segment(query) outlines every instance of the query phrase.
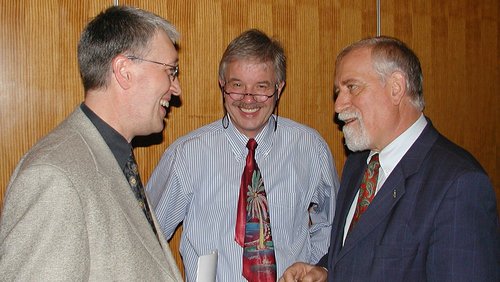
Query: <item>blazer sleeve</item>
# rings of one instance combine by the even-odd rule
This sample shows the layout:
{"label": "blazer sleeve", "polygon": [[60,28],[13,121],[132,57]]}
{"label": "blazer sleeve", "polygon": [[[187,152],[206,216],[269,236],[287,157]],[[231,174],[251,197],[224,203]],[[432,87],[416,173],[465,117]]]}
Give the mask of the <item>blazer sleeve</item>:
{"label": "blazer sleeve", "polygon": [[323,267],[327,269],[328,269],[328,253],[324,255],[319,261],[316,265],[316,266]]}
{"label": "blazer sleeve", "polygon": [[21,171],[12,181],[8,189],[0,227],[0,273],[2,273],[2,279],[26,281],[41,277],[48,280],[63,280],[67,281],[88,280],[89,268],[89,248],[84,215],[80,198],[73,184],[63,171],[53,165],[35,165]]}

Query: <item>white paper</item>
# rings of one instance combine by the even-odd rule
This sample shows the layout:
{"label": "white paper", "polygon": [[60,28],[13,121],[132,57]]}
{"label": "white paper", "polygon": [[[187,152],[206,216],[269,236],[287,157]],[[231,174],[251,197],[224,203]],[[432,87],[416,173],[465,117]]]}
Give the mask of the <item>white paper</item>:
{"label": "white paper", "polygon": [[217,250],[213,250],[210,254],[200,256],[198,259],[197,278],[197,282],[215,282],[216,280],[216,274],[218,254]]}

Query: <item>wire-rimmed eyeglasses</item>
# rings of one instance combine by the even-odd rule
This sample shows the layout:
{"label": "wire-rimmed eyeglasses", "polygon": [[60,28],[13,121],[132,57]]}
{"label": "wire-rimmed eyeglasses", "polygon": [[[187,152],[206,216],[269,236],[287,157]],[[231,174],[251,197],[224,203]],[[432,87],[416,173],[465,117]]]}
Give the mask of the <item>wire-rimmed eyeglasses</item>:
{"label": "wire-rimmed eyeglasses", "polygon": [[278,90],[278,86],[274,84],[274,91],[270,94],[265,94],[266,92],[269,93],[271,89],[271,87],[266,88],[262,88],[261,93],[253,93],[239,92],[238,90],[234,90],[229,87],[227,87],[231,89],[227,90],[226,89],[227,85],[225,85],[222,89],[223,93],[230,96],[232,100],[238,101],[243,100],[245,96],[249,96],[253,98],[256,102],[265,102],[276,94]]}
{"label": "wire-rimmed eyeglasses", "polygon": [[170,76],[172,81],[175,81],[176,77],[178,77],[179,73],[179,66],[177,65],[172,65],[156,61],[145,59],[130,55],[131,56],[125,56],[129,59],[134,60],[138,60],[152,63],[164,66],[170,71],[169,76]]}

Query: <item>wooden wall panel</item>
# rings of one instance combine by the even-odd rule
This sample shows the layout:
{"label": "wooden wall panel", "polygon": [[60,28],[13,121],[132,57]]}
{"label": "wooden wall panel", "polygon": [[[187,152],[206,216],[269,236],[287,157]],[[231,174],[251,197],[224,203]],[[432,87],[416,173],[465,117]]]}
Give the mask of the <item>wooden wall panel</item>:
{"label": "wooden wall panel", "polygon": [[[229,41],[247,28],[259,28],[281,40],[288,55],[288,74],[287,85],[280,103],[279,114],[316,128],[325,138],[333,152],[339,174],[346,158],[341,133],[333,122],[333,104],[332,99],[334,62],[337,52],[345,45],[376,32],[376,0],[156,0],[119,0],[120,4],[134,5],[154,12],[172,21],[181,32],[180,51],[180,79],[183,92],[177,107],[172,107],[162,133],[135,140],[139,147],[136,153],[143,179],[147,180],[166,147],[177,138],[198,127],[220,118],[223,112],[220,92],[217,83],[217,71],[219,59]],[[425,78],[426,113],[443,133],[472,152],[488,171],[498,191],[499,177],[496,171],[499,165],[497,154],[497,131],[499,80],[499,0],[450,0],[436,1],[414,0],[382,0],[382,33],[399,37],[407,42],[421,56]],[[1,120],[0,153],[3,161],[0,171],[0,204],[11,174],[20,157],[41,137],[53,128],[83,100],[83,94],[77,67],[76,46],[81,31],[87,21],[114,1],[110,0],[73,1],[67,0],[0,0],[0,116]],[[170,242],[178,263],[182,265],[178,254],[179,230]]]}
{"label": "wooden wall panel", "polygon": [[76,64],[76,45],[81,30],[86,20],[100,10],[106,1],[92,3],[67,1],[16,1],[0,0],[0,113],[1,123],[0,148],[2,163],[0,174],[0,202],[3,202],[3,194],[9,178],[20,157],[42,136],[57,125],[84,98]]}
{"label": "wooden wall panel", "polygon": [[498,103],[500,92],[500,44],[499,40],[500,22],[500,2],[496,0],[417,1],[395,0],[391,1],[382,1],[382,34],[399,37],[410,45],[421,59],[424,76],[424,96],[427,104],[425,112],[431,119],[440,132],[472,153],[479,161],[488,173],[496,190],[497,201],[500,211],[500,183],[498,150],[499,144],[499,134],[498,121],[500,117]]}

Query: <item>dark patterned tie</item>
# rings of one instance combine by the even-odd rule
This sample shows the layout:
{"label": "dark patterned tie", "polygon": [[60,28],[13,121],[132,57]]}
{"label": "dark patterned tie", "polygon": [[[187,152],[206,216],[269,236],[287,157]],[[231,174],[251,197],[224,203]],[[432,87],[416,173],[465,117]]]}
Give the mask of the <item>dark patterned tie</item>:
{"label": "dark patterned tie", "polygon": [[350,231],[358,221],[360,217],[366,210],[373,199],[376,191],[377,182],[378,178],[380,164],[379,161],[379,155],[375,153],[371,158],[367,168],[365,171],[361,185],[359,190],[359,194],[356,208],[355,213],[352,220],[350,225],[349,230]]}
{"label": "dark patterned tie", "polygon": [[152,215],[149,209],[149,205],[148,205],[146,196],[144,190],[144,188],[139,175],[137,164],[134,157],[133,152],[132,152],[127,160],[124,170],[124,173],[140,206],[141,207],[155,234],[157,236],[157,232],[153,222]]}
{"label": "dark patterned tie", "polygon": [[242,175],[238,205],[235,239],[238,244],[243,247],[243,275],[249,282],[261,282],[276,281],[276,265],[270,225],[269,210],[264,185],[259,168],[256,163],[254,156],[257,143],[253,138],[248,141],[247,146],[249,151],[246,160],[246,164]]}

